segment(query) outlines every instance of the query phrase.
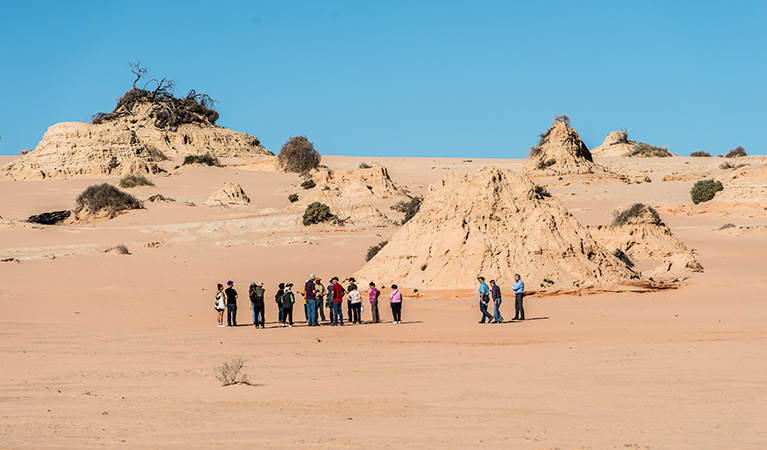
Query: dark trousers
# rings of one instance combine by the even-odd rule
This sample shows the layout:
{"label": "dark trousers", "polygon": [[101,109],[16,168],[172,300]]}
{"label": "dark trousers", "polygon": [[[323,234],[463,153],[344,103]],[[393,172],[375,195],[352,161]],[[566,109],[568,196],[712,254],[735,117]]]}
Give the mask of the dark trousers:
{"label": "dark trousers", "polygon": [[265,326],[265,307],[264,303],[252,303],[253,310],[254,314],[254,324],[257,326]]}
{"label": "dark trousers", "polygon": [[293,324],[293,308],[291,307],[289,308],[283,308],[282,311],[282,322],[283,324],[287,323],[291,325]]}
{"label": "dark trousers", "polygon": [[347,300],[347,316],[350,320],[351,322],[352,314],[352,305],[351,300]]}
{"label": "dark trousers", "polygon": [[281,304],[278,303],[278,322],[283,322],[283,316],[284,318],[283,312],[283,308],[282,310]]}
{"label": "dark trousers", "polygon": [[352,306],[352,316],[350,320],[353,323],[361,323],[361,303],[354,303],[350,306]]}
{"label": "dark trousers", "polygon": [[402,305],[401,301],[396,303],[391,303],[391,307],[393,316],[393,320],[396,322],[401,322],[401,315]]}
{"label": "dark trousers", "polygon": [[481,322],[479,323],[485,323],[485,319],[487,318],[489,322],[492,322],[494,319],[492,315],[488,312],[487,306],[488,306],[484,301],[480,301],[479,303],[479,307],[482,314]]}
{"label": "dark trousers", "polygon": [[227,307],[227,322],[228,326],[236,326],[237,324],[236,317],[237,309],[237,305],[235,304],[228,304]]}
{"label": "dark trousers", "polygon": [[331,302],[331,320],[333,324],[337,324],[343,325],[343,319],[342,306],[341,302]]}
{"label": "dark trousers", "polygon": [[372,315],[372,322],[375,323],[379,323],[380,321],[378,306],[378,301],[373,301],[375,302],[370,302]]}
{"label": "dark trousers", "polygon": [[525,318],[524,310],[523,305],[523,298],[524,294],[522,293],[516,293],[515,296],[515,319],[519,319],[524,320]]}

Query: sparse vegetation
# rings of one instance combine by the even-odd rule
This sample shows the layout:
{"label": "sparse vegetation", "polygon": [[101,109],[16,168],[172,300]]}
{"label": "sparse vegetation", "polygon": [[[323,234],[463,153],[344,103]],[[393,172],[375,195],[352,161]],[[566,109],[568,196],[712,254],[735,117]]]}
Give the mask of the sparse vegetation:
{"label": "sparse vegetation", "polygon": [[748,156],[745,150],[742,146],[739,146],[734,149],[730,150],[725,156],[727,158],[732,158]]}
{"label": "sparse vegetation", "polygon": [[28,222],[46,225],[54,225],[59,223],[67,219],[71,215],[71,211],[67,210],[63,210],[57,211],[43,213],[36,215],[29,216],[27,220]]}
{"label": "sparse vegetation", "polygon": [[223,363],[217,367],[214,371],[217,380],[221,382],[223,387],[238,384],[242,384],[251,385],[251,384],[247,376],[244,372],[246,361],[242,358],[235,358]]}
{"label": "sparse vegetation", "polygon": [[729,161],[723,161],[718,167],[722,170],[736,169],[749,165],[746,163],[733,163]]}
{"label": "sparse vegetation", "polygon": [[316,184],[313,179],[308,179],[301,184],[301,187],[306,190],[309,189],[313,188],[317,185]]}
{"label": "sparse vegetation", "polygon": [[119,186],[123,188],[133,188],[137,186],[154,186],[154,183],[142,175],[136,175],[130,174],[123,177],[119,182]]}
{"label": "sparse vegetation", "polygon": [[365,259],[366,262],[371,260],[388,242],[388,240],[379,243],[370,247],[369,248],[366,254]]}
{"label": "sparse vegetation", "polygon": [[196,164],[221,167],[222,165],[217,157],[208,153],[200,155],[188,155],[185,157],[182,165],[189,165]]}
{"label": "sparse vegetation", "polygon": [[85,210],[93,214],[100,214],[104,212],[111,218],[121,211],[136,209],[142,209],[142,204],[135,197],[107,183],[101,184],[88,187],[76,200],[77,205],[75,214]]}
{"label": "sparse vegetation", "polygon": [[538,169],[541,170],[545,169],[556,164],[556,159],[552,158],[550,158],[546,160],[541,160],[538,165]]}
{"label": "sparse vegetation", "polygon": [[627,267],[632,268],[634,265],[633,261],[620,249],[615,249],[613,252],[613,256],[614,256],[624,263]]}
{"label": "sparse vegetation", "polygon": [[299,198],[298,194],[294,193],[288,196],[289,201],[292,203],[293,203],[299,200]]}
{"label": "sparse vegetation", "polygon": [[364,162],[363,162],[359,164],[359,168],[362,169],[368,169],[372,167],[373,166]]}
{"label": "sparse vegetation", "polygon": [[643,216],[647,211],[652,219],[652,223],[658,225],[663,223],[657,211],[653,207],[640,203],[636,203],[625,210],[621,211],[614,211],[614,217],[611,226],[623,226],[630,222],[632,218],[638,218]]}
{"label": "sparse vegetation", "polygon": [[732,223],[727,223],[723,225],[719,228],[719,230],[723,230],[736,227],[736,225]]}
{"label": "sparse vegetation", "polygon": [[206,94],[199,94],[191,89],[185,97],[178,98],[174,96],[175,81],[165,78],[160,80],[152,79],[146,82],[141,89],[136,84],[150,70],[137,63],[130,63],[131,71],[136,77],[133,83],[133,87],[122,96],[116,100],[116,106],[111,113],[98,113],[93,116],[92,123],[97,124],[130,115],[134,117],[137,105],[150,104],[149,117],[155,118],[155,127],[176,131],[180,125],[187,123],[205,123],[214,125],[220,115],[214,108],[214,101]]}
{"label": "sparse vegetation", "polygon": [[711,157],[711,155],[709,152],[703,151],[695,151],[690,153],[690,157]]}
{"label": "sparse vegetation", "polygon": [[535,187],[535,191],[537,195],[544,198],[547,197],[551,197],[551,195],[548,190],[545,187],[537,185]]}
{"label": "sparse vegetation", "polygon": [[391,207],[391,209],[395,211],[404,213],[405,215],[402,221],[403,225],[415,216],[420,209],[423,200],[423,196],[417,196],[412,198],[408,201],[401,201]]}
{"label": "sparse vegetation", "polygon": [[319,202],[314,202],[308,205],[303,216],[303,225],[307,226],[328,221],[333,217],[328,206]]}
{"label": "sparse vegetation", "polygon": [[723,190],[723,186],[720,181],[710,180],[700,180],[694,184],[690,192],[693,203],[697,204],[708,201],[714,198],[716,192]]}
{"label": "sparse vegetation", "polygon": [[655,146],[645,143],[638,143],[634,149],[627,154],[627,156],[632,157],[671,157],[672,155],[667,148],[663,148]]}
{"label": "sparse vegetation", "polygon": [[22,149],[21,151],[20,149],[19,155],[21,155],[22,156],[27,154],[33,150],[27,149]]}
{"label": "sparse vegetation", "polygon": [[287,172],[292,172],[302,174],[306,174],[310,171],[319,167],[321,159],[321,155],[314,147],[313,143],[308,140],[306,136],[293,136],[282,147],[278,156],[278,162],[281,168]]}
{"label": "sparse vegetation", "polygon": [[571,121],[569,117],[565,114],[561,115],[559,115],[554,117],[554,122],[563,122],[568,126],[566,127],[571,127]]}
{"label": "sparse vegetation", "polygon": [[125,245],[121,244],[116,246],[109,248],[105,250],[105,253],[113,253],[126,255],[130,253],[128,249]]}

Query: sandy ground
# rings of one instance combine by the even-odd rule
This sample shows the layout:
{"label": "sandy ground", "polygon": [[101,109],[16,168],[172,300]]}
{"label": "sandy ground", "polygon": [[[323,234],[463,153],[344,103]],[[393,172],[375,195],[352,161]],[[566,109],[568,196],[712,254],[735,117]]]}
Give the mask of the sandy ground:
{"label": "sandy ground", "polygon": [[[20,221],[31,214],[73,207],[76,196],[89,185],[105,180],[0,181],[0,258],[14,260],[0,263],[0,368],[0,448],[254,448],[430,448],[611,449],[767,449],[767,318],[764,252],[767,246],[765,205],[730,206],[714,202],[690,209],[689,190],[694,181],[660,182],[665,174],[711,170],[721,161],[714,158],[675,158],[663,160],[606,159],[598,161],[632,174],[648,174],[653,182],[630,185],[598,180],[548,180],[549,188],[585,225],[608,223],[614,209],[640,201],[656,206],[678,237],[694,250],[706,272],[691,274],[680,289],[655,292],[526,298],[527,321],[480,326],[473,285],[460,292],[406,292],[402,325],[391,324],[391,313],[383,303],[383,323],[336,327],[277,327],[275,303],[267,301],[267,330],[246,326],[218,329],[212,305],[215,283],[232,279],[241,296],[239,322],[250,324],[249,302],[244,299],[250,281],[264,280],[269,299],[279,281],[301,282],[310,274],[345,277],[362,267],[367,247],[391,236],[397,228],[297,228],[263,217],[263,212],[283,210],[301,180],[293,175],[236,168],[185,168],[177,175],[153,178],[156,186],[131,190],[142,199],[158,192],[178,200],[174,203],[148,203],[145,209],[93,224],[53,227],[31,226]],[[418,194],[449,171],[467,172],[489,164],[519,170],[522,160],[354,158],[324,157],[331,168],[354,168],[362,162],[385,164],[395,182]],[[249,206],[229,209],[198,206],[226,181],[238,181],[254,202]],[[222,362],[243,357],[251,384],[222,387],[213,372]],[[131,255],[104,253],[105,248],[125,244]],[[502,308],[507,320],[514,315],[510,295]],[[736,229],[718,230],[724,223],[735,223]],[[400,215],[382,207],[394,219]]]}

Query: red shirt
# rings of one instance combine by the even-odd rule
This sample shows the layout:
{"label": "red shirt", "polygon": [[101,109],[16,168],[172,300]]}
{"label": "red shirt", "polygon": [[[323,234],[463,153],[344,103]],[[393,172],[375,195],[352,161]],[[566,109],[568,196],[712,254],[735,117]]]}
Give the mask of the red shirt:
{"label": "red shirt", "polygon": [[344,288],[339,284],[341,283],[337,283],[333,285],[333,302],[335,303],[341,303],[345,292]]}

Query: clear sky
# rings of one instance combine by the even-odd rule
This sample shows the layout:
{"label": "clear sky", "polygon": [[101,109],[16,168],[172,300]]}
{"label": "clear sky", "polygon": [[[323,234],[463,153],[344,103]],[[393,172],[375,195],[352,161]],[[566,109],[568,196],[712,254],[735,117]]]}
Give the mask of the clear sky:
{"label": "clear sky", "polygon": [[87,121],[94,112],[113,110],[115,99],[131,87],[133,78],[127,62],[140,60],[153,77],[176,79],[179,96],[191,89],[211,95],[220,114],[219,125],[252,134],[275,153],[290,136],[305,134],[322,154],[377,156],[524,157],[555,114],[567,114],[589,148],[600,144],[608,132],[627,127],[632,139],[668,147],[671,152],[685,155],[700,149],[717,155],[742,144],[749,154],[767,154],[763,137],[767,114],[767,1],[546,1],[208,1],[0,1],[0,154],[16,154],[22,149],[35,147],[48,127],[60,121]]}

